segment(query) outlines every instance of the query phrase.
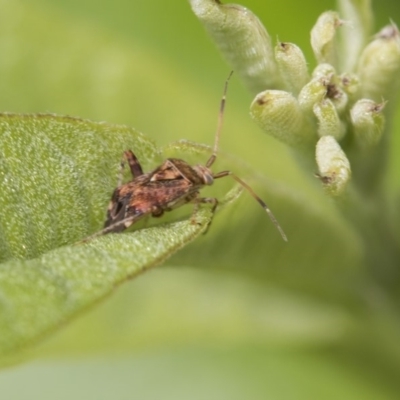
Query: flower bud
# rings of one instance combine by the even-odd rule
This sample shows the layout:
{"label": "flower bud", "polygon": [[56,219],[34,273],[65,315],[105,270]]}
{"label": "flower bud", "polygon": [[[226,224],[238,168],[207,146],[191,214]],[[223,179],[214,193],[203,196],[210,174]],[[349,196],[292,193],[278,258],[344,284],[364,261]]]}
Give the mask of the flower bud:
{"label": "flower bud", "polygon": [[336,69],[331,65],[326,63],[322,63],[317,66],[314,70],[312,75],[314,79],[318,79],[325,85],[326,89],[325,97],[331,100],[339,113],[345,110],[348,102],[348,98],[347,93],[343,90],[342,83],[342,79],[336,75]]}
{"label": "flower bud", "polygon": [[311,45],[318,63],[328,63],[336,66],[337,53],[335,39],[336,29],[343,24],[339,18],[338,13],[331,11],[322,13],[311,31]]}
{"label": "flower bud", "polygon": [[400,73],[400,37],[399,32],[396,26],[394,24],[384,27],[377,35],[375,39],[366,47],[361,55],[358,68],[358,72],[361,82],[360,93],[361,97],[371,99],[378,102],[383,98],[390,99],[392,94],[396,96],[396,86],[399,81]]}
{"label": "flower bud", "polygon": [[351,171],[350,164],[345,154],[333,136],[323,136],[318,141],[316,149],[316,161],[318,166],[319,172],[318,176],[322,182],[327,193],[333,196],[338,196],[342,194],[350,180],[351,176]]}
{"label": "flower bud", "polygon": [[347,73],[340,75],[341,86],[346,94],[350,96],[354,95],[359,90],[359,86],[360,82],[358,76],[355,74],[350,73]]}
{"label": "flower bud", "polygon": [[288,91],[295,95],[299,93],[301,89],[309,80],[307,65],[304,55],[300,48],[294,44],[279,42],[275,48],[275,56],[282,79],[283,84]]}
{"label": "flower bud", "polygon": [[367,99],[361,99],[353,106],[350,112],[351,119],[354,129],[354,134],[357,144],[362,148],[367,148],[375,145],[380,141],[384,129],[385,119],[382,111],[386,103],[382,103],[378,104],[371,100]]}
{"label": "flower bud", "polygon": [[320,79],[321,78],[328,79],[326,80],[331,80],[332,76],[336,75],[336,71],[334,67],[330,64],[326,63],[322,63],[317,65],[312,73],[312,78]]}
{"label": "flower bud", "polygon": [[271,39],[260,20],[249,10],[239,5],[233,4],[222,4],[218,1],[212,0],[190,0],[192,9],[220,50],[230,65],[241,78],[252,92],[257,93],[268,88],[275,88],[281,86],[280,78],[277,69]]}
{"label": "flower bud", "polygon": [[327,86],[327,92],[326,97],[331,100],[335,107],[338,112],[341,113],[344,111],[348,103],[348,97],[346,93],[342,89],[340,84],[334,83],[329,83]]}
{"label": "flower bud", "polygon": [[250,113],[252,117],[264,131],[285,143],[289,145],[300,147],[311,142],[316,139],[312,123],[304,115],[295,97],[287,92],[275,90],[267,90],[257,95],[250,107]]}
{"label": "flower bud", "polygon": [[327,82],[325,78],[314,78],[307,84],[303,87],[299,94],[298,99],[299,104],[302,110],[307,111],[311,111],[314,105],[324,99],[327,93]]}
{"label": "flower bud", "polygon": [[319,123],[318,130],[318,134],[320,137],[325,136],[332,136],[338,141],[342,139],[345,133],[345,127],[340,119],[336,109],[333,103],[330,99],[325,99],[320,102],[315,104],[313,108],[314,113],[317,118]]}

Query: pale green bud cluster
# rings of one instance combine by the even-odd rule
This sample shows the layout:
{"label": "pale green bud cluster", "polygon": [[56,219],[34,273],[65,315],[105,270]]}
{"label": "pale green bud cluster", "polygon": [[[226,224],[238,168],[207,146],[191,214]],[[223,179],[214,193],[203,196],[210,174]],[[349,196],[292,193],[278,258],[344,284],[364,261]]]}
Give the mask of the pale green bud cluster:
{"label": "pale green bud cluster", "polygon": [[[222,4],[216,0],[189,0],[193,10],[213,38],[232,67],[252,91],[258,93],[250,107],[251,116],[264,131],[307,156],[314,148],[317,173],[329,194],[338,195],[344,193],[352,175],[360,187],[367,180],[364,171],[377,169],[383,164],[379,158],[385,157],[389,141],[381,138],[389,133],[385,131],[385,119],[390,118],[391,106],[395,103],[400,75],[400,34],[394,22],[385,27],[375,36],[371,37],[372,13],[369,0],[338,0],[339,12],[329,11],[322,14],[311,31],[311,43],[317,64],[313,72],[309,74],[307,62],[300,48],[294,44],[278,42],[275,49],[265,28],[254,14],[240,5]],[[367,151],[369,156],[363,158],[362,153]],[[362,163],[370,163],[367,168]]]}

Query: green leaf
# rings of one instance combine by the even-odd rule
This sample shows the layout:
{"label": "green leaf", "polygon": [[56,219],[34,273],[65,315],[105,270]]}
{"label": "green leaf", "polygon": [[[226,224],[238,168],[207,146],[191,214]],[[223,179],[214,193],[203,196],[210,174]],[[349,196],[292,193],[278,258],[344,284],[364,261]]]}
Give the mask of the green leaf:
{"label": "green leaf", "polygon": [[206,209],[196,215],[197,225],[188,220],[163,227],[141,230],[129,235],[110,235],[96,239],[85,245],[60,246],[73,243],[100,229],[104,220],[106,205],[115,186],[122,150],[132,147],[145,168],[157,158],[157,151],[153,143],[141,134],[127,127],[87,121],[76,118],[47,115],[29,115],[1,114],[0,119],[0,173],[2,192],[0,200],[1,253],[0,276],[0,356],[23,346],[64,322],[78,312],[110,293],[117,284],[160,262],[204,231],[211,218],[211,211]]}
{"label": "green leaf", "polygon": [[88,244],[64,247],[50,252],[39,258],[23,261],[15,260],[0,265],[0,290],[1,294],[0,313],[0,357],[18,349],[39,338],[46,332],[59,326],[76,314],[112,292],[118,284],[160,263],[175,251],[200,234],[206,227],[211,215],[210,210],[203,210],[197,216],[197,224],[192,224],[190,220],[179,222],[165,226],[141,230],[130,234],[104,236],[94,240]]}
{"label": "green leaf", "polygon": [[153,142],[128,127],[103,123],[96,123],[75,118],[50,115],[32,115],[0,114],[0,183],[2,190],[0,201],[1,252],[0,260],[4,261],[10,258],[33,258],[51,249],[76,241],[101,228],[104,219],[106,206],[116,185],[120,161],[124,150],[131,148],[143,163],[145,170],[149,164],[153,164],[158,154]]}

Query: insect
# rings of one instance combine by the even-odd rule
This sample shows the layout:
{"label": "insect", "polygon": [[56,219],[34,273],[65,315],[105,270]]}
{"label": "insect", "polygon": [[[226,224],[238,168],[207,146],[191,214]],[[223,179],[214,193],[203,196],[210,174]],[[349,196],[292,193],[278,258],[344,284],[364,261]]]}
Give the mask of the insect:
{"label": "insect", "polygon": [[[230,171],[222,171],[214,174],[210,168],[216,160],[222,126],[228,83],[233,71],[226,80],[222,99],[220,103],[220,108],[213,152],[205,165],[198,165],[192,166],[184,160],[175,158],[169,158],[151,172],[144,173],[139,161],[131,150],[125,150],[123,158],[118,186],[114,191],[108,207],[104,229],[85,239],[85,242],[95,237],[113,232],[121,232],[146,216],[161,217],[165,211],[169,211],[188,203],[193,203],[196,208],[202,203],[210,203],[214,213],[219,202],[216,198],[200,196],[200,191],[204,186],[213,184],[215,179],[230,176],[246,189],[265,210],[285,241],[287,241],[286,235],[269,208],[246,183]],[[124,168],[125,162],[127,160],[133,179],[129,182],[122,185],[122,172]]]}

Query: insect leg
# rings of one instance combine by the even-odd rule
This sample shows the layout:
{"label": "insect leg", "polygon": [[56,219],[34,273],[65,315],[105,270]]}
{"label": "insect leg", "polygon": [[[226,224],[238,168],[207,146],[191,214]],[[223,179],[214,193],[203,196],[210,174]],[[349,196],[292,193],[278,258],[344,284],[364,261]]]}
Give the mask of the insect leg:
{"label": "insect leg", "polygon": [[219,203],[218,199],[216,198],[198,198],[198,203],[203,203],[212,204],[211,210],[213,214],[214,214],[217,207]]}
{"label": "insect leg", "polygon": [[210,226],[212,222],[213,216],[218,205],[218,199],[214,198],[205,198],[197,197],[192,200],[194,204],[194,207],[191,219],[191,224],[196,224],[195,216],[199,208],[199,204],[202,203],[212,204],[211,210],[212,212],[212,217],[206,228],[206,229],[203,234],[207,233]]}
{"label": "insect leg", "polygon": [[250,186],[230,171],[223,171],[213,175],[214,180],[215,179],[221,178],[226,176],[230,176],[249,192],[252,197],[262,206],[267,213],[269,217],[278,230],[280,234],[284,241],[288,241],[287,237],[282,228],[278,222],[276,218],[270,209],[267,205],[253,190]]}
{"label": "insect leg", "polygon": [[129,165],[130,169],[133,179],[141,175],[143,175],[143,171],[141,166],[140,163],[137,158],[131,150],[128,150],[123,153],[123,156],[120,165],[120,169],[118,177],[118,182],[117,187],[121,186],[122,185],[123,177],[123,173],[125,166],[125,161],[127,161]]}
{"label": "insect leg", "polygon": [[140,163],[137,158],[131,150],[128,150],[124,152],[124,156],[125,158],[128,162],[133,178],[135,178],[141,175],[143,175],[143,171]]}

